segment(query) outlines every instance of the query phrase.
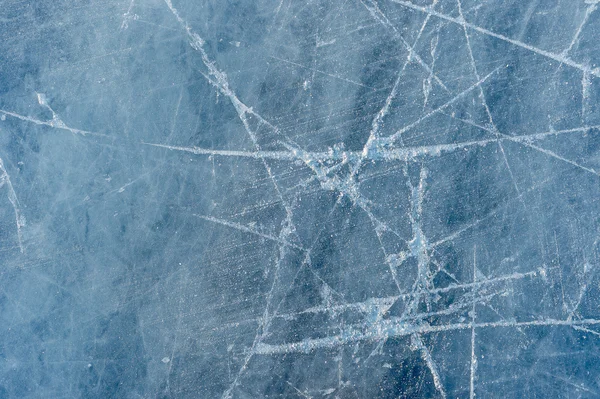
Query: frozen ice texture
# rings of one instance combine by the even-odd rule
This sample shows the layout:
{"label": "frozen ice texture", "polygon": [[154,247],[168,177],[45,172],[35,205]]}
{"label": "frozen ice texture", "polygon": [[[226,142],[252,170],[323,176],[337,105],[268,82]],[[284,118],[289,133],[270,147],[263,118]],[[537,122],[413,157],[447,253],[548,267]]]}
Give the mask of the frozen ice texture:
{"label": "frozen ice texture", "polygon": [[597,0],[18,0],[3,0],[0,11],[0,398],[600,398],[600,12]]}

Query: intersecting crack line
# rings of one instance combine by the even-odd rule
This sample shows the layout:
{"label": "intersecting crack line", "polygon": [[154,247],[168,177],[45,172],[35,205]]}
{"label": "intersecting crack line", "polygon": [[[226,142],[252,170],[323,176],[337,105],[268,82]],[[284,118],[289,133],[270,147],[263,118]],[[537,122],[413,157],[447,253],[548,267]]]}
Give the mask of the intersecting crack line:
{"label": "intersecting crack line", "polygon": [[587,167],[544,148],[534,144],[533,141],[543,139],[550,136],[568,133],[582,132],[586,133],[593,129],[598,129],[600,126],[584,126],[584,127],[553,131],[528,135],[514,136],[490,129],[484,126],[479,125],[474,122],[454,117],[454,118],[463,122],[487,131],[493,134],[497,134],[501,136],[500,141],[510,141],[530,148],[541,153],[571,165],[575,167],[600,177],[600,172],[592,168]]}
{"label": "intersecting crack line", "polygon": [[[373,297],[361,302],[346,302],[335,305],[321,305],[305,309],[301,311],[290,313],[282,313],[274,312],[272,318],[276,319],[291,320],[300,316],[310,314],[329,314],[333,315],[342,313],[346,311],[356,311],[367,315],[375,312],[379,314],[384,313],[399,300],[413,300],[417,297],[422,297],[429,296],[434,297],[438,295],[455,291],[465,291],[470,290],[472,299],[478,303],[481,303],[493,297],[498,295],[501,291],[493,291],[489,294],[476,296],[475,293],[481,290],[488,290],[498,284],[538,277],[541,275],[540,271],[534,271],[522,273],[514,273],[507,275],[466,283],[458,284],[454,284],[441,288],[434,288],[418,291],[406,292],[398,295],[386,297]],[[405,320],[420,320],[431,317],[445,315],[450,315],[472,306],[472,302],[459,302],[445,309],[437,311],[417,313],[409,316],[405,316]],[[258,318],[245,319],[244,322],[259,322]],[[236,325],[240,322],[236,322],[231,325]]]}
{"label": "intersecting crack line", "polygon": [[[350,173],[344,186],[349,186],[351,193],[350,197],[354,203],[359,205],[367,214],[372,224],[387,266],[394,282],[399,292],[403,291],[397,275],[396,265],[390,261],[390,257],[385,247],[382,235],[384,231],[391,231],[400,238],[400,235],[391,229],[384,223],[376,218],[369,209],[369,203],[363,203],[362,198],[356,177],[361,168],[363,163],[370,155],[369,150],[373,147],[378,145],[379,139],[379,129],[390,110],[392,102],[397,95],[398,88],[406,68],[409,64],[413,57],[418,60],[421,65],[425,65],[418,55],[414,52],[414,48],[418,43],[429,20],[429,16],[425,18],[412,45],[409,45],[374,2],[369,0],[371,6],[366,4],[361,0],[361,2],[368,10],[375,19],[387,27],[393,30],[403,43],[408,50],[407,56],[402,66],[398,72],[395,82],[382,107],[373,118],[369,134],[358,160],[351,162],[352,167]],[[434,76],[443,88],[447,90],[445,86],[437,77],[431,69],[428,69],[430,76]],[[344,190],[339,183],[335,188],[344,194],[349,190]],[[318,171],[314,170],[318,177]],[[323,178],[318,179],[323,182]]]}
{"label": "intersecting crack line", "polygon": [[[324,189],[329,190],[335,190],[349,198],[353,204],[359,207],[366,213],[377,232],[389,231],[401,239],[401,235],[385,223],[375,216],[371,210],[371,202],[363,197],[360,192],[351,175],[344,180],[340,179],[337,175],[329,178],[328,174],[319,161],[311,158],[310,154],[299,149],[290,146],[284,143],[284,144],[291,152],[296,154],[304,162],[306,166],[310,168],[317,177]],[[378,235],[379,239],[381,243],[381,237]],[[347,162],[346,158],[343,162]]]}
{"label": "intersecting crack line", "polygon": [[410,325],[394,320],[383,320],[377,326],[365,332],[353,331],[347,331],[339,335],[316,339],[307,339],[298,342],[279,344],[268,344],[262,343],[255,348],[255,354],[274,355],[290,353],[309,353],[319,349],[329,349],[353,343],[368,341],[373,342],[388,338],[408,336],[415,334],[432,334],[452,331],[478,329],[516,328],[521,327],[571,327],[571,328],[600,325],[600,319],[584,319],[568,321],[567,320],[546,318],[532,321],[518,321],[506,320],[493,322],[475,323],[457,323],[441,325]]}
{"label": "intersecting crack line", "polygon": [[[268,157],[272,156],[275,159],[299,159],[305,162],[312,162],[316,159],[323,162],[329,159],[347,159],[348,155],[331,155],[331,153],[310,153],[294,150],[288,152],[266,153],[240,152],[209,150],[192,147],[177,147],[158,144],[150,144],[150,145],[167,148],[173,150],[189,152],[202,155],[241,156],[253,158],[257,158],[263,156]],[[594,126],[585,127],[540,133],[533,134],[526,136],[509,136],[511,141],[522,142],[529,142],[533,139],[542,139],[549,136],[579,132],[585,132],[591,129],[599,128]],[[433,249],[447,242],[455,239],[466,231],[475,227],[483,221],[494,215],[499,210],[504,208],[503,205],[488,215],[469,224],[447,236],[429,244],[427,249]],[[403,252],[397,255],[389,255],[396,258],[395,263],[400,263],[411,254]],[[535,189],[537,186],[527,189],[516,197],[519,201],[526,194]],[[328,172],[323,172],[316,175],[318,180],[331,179],[320,175]],[[485,143],[495,142],[495,139],[482,141]],[[467,123],[472,123],[468,121],[463,121]],[[343,164],[341,161],[338,166]],[[483,129],[487,128],[479,126]],[[508,138],[501,138],[504,140]],[[475,143],[481,143],[481,141]]]}
{"label": "intersecting crack line", "polygon": [[[214,62],[209,57],[204,48],[204,41],[198,34],[193,31],[189,25],[181,16],[170,0],[164,0],[168,7],[179,23],[186,31],[190,46],[200,53],[203,62],[212,78],[201,72],[206,79],[230,100],[237,113],[240,120],[258,152],[261,150],[256,136],[250,126],[246,115],[253,115],[263,124],[278,132],[276,128],[240,100],[230,87],[226,73],[218,69]],[[258,327],[252,347],[256,346],[264,337],[270,324],[269,314],[272,296],[278,282],[280,264],[287,255],[287,245],[280,244],[279,255],[274,268],[272,284],[268,293],[262,320]],[[265,159],[261,159],[263,165],[285,210],[286,216],[279,237],[280,241],[287,241],[288,235],[294,235],[300,241],[293,223],[293,214],[292,210],[285,200],[270,167]],[[230,398],[233,391],[237,386],[253,355],[251,351],[246,357],[235,378],[223,394],[222,399]]]}
{"label": "intersecting crack line", "polygon": [[[414,49],[414,45],[411,46],[381,10],[375,0],[364,0],[360,0],[364,7],[368,10],[372,17],[387,28],[393,31],[394,36],[399,39],[405,48],[409,53],[408,59],[414,58],[425,71],[431,75],[444,90],[449,91],[448,89],[438,76],[434,73],[430,66],[425,63]],[[365,1],[369,2],[370,5],[365,4]],[[422,32],[422,28],[419,33],[420,34]]]}
{"label": "intersecting crack line", "polygon": [[[430,260],[428,252],[429,243],[425,234],[422,228],[422,216],[423,208],[422,206],[425,193],[425,185],[427,176],[427,172],[424,166],[421,166],[419,176],[419,184],[415,187],[412,183],[408,171],[408,164],[406,164],[404,170],[406,181],[409,191],[409,201],[410,205],[409,216],[410,222],[412,227],[413,237],[409,243],[410,255],[417,260],[417,274],[412,289],[413,296],[406,305],[399,319],[403,323],[418,315],[418,306],[423,296],[414,294],[417,292],[430,291],[433,289],[429,281],[429,268]],[[436,389],[444,399],[447,397],[437,366],[430,351],[424,343],[420,334],[416,333],[411,334],[411,339],[414,346],[421,352],[421,356],[429,369]],[[425,297],[428,310],[429,308],[429,297]]]}
{"label": "intersecting crack line", "polygon": [[[142,144],[178,151],[192,153],[198,155],[231,157],[250,158],[261,160],[266,159],[291,161],[291,162],[308,160],[321,163],[338,161],[355,164],[365,160],[380,161],[407,161],[419,156],[436,156],[445,152],[449,152],[474,146],[485,146],[496,141],[496,139],[486,139],[459,143],[430,145],[407,147],[370,149],[365,157],[364,151],[332,151],[314,152],[304,151],[288,145],[289,151],[254,151],[226,150],[219,150],[196,147],[175,146],[163,144],[142,142]],[[520,140],[516,138],[510,140]]]}
{"label": "intersecting crack line", "polygon": [[[537,54],[572,67],[581,71],[590,73],[595,76],[600,77],[600,67],[592,69],[589,67],[582,64],[578,63],[563,55],[544,50],[536,47],[494,32],[469,22],[465,21],[465,25],[470,29],[480,33],[506,42],[521,48],[528,50]],[[391,2],[449,21],[462,26],[462,21],[458,18],[453,17],[434,10],[429,7],[420,6],[404,0],[390,0]]]}
{"label": "intersecting crack line", "polygon": [[[496,137],[498,146],[502,155],[503,160],[518,197],[524,209],[530,218],[530,210],[525,202],[518,185],[507,157],[502,140],[506,135],[502,134],[495,123],[484,92],[482,85],[479,85],[479,94],[488,119],[488,123],[492,129],[485,129]],[[481,79],[478,70],[473,52],[469,33],[463,11],[461,0],[456,0],[459,15],[459,19],[462,23],[462,29],[464,34],[469,57],[470,63],[474,76],[477,81]],[[470,393],[471,399],[474,397],[474,383],[476,367],[476,360],[474,352],[476,332],[472,328],[471,335],[472,343],[471,364]],[[474,250],[474,272],[475,274],[476,256],[476,247]],[[542,240],[538,232],[538,242],[543,249]],[[475,315],[475,303],[473,306],[473,315]]]}
{"label": "intersecting crack line", "polygon": [[403,127],[390,136],[385,138],[385,142],[389,145],[393,144],[406,132],[430,118],[441,112],[464,97],[472,91],[476,89],[502,68],[503,67],[498,67],[481,79],[461,92],[456,95],[445,103],[437,108],[429,112],[415,121]]}
{"label": "intersecting crack line", "polygon": [[47,121],[40,120],[2,109],[0,109],[0,113],[3,114],[2,119],[3,121],[6,115],[21,120],[39,125],[47,126],[61,130],[69,131],[71,133],[84,136],[89,135],[91,136],[108,137],[107,135],[69,127],[61,119],[49,105],[45,96],[41,93],[36,93],[37,95],[39,105],[49,110],[53,116],[51,120]]}
{"label": "intersecting crack line", "polygon": [[[475,320],[472,320],[472,322],[468,324],[473,332],[475,328],[479,328],[483,326],[488,327],[493,327],[492,323],[488,323],[478,324],[475,323]],[[242,110],[241,114],[238,110],[238,115],[244,114],[244,117],[240,116],[240,118],[244,124],[244,126],[248,129],[246,130],[250,130],[249,126],[246,120],[245,124],[244,121],[246,112],[250,112],[250,111],[242,109]],[[261,342],[260,342],[255,346],[259,346],[261,347],[265,345]],[[264,159],[263,157],[257,156],[251,156],[254,158]],[[412,333],[414,337],[421,333],[415,332],[417,333]],[[219,89],[219,90],[223,91],[223,87],[221,85]],[[214,85],[216,83],[215,82],[211,80],[207,77]],[[169,1],[170,4],[170,0],[166,0],[164,1]],[[361,157],[360,157],[360,159],[365,159]],[[236,107],[237,111],[238,107]],[[254,349],[255,345],[253,345]],[[498,326],[500,326],[499,323]],[[235,107],[235,102],[234,105]],[[279,152],[282,153],[284,152]],[[268,304],[267,307],[268,309]],[[521,324],[524,325],[526,324]]]}
{"label": "intersecting crack line", "polygon": [[[592,125],[574,128],[514,136],[505,134],[499,138],[475,140],[455,143],[400,147],[394,148],[372,148],[366,151],[330,151],[312,152],[299,150],[289,146],[290,150],[280,151],[254,151],[209,149],[200,147],[190,147],[142,142],[142,144],[171,150],[191,153],[197,155],[249,158],[261,160],[266,159],[294,162],[305,158],[321,163],[342,161],[348,163],[356,164],[365,160],[390,162],[412,160],[420,156],[437,156],[442,153],[473,147],[483,147],[498,140],[503,141],[510,141],[526,145],[549,137],[572,133],[585,133],[595,129],[600,129],[600,125]],[[445,114],[445,115],[493,134],[494,130],[467,120]]]}
{"label": "intersecting crack line", "polygon": [[[499,130],[494,122],[492,114],[488,105],[482,85],[478,85],[479,93],[488,119],[488,123],[492,126],[494,134],[497,139],[497,143],[501,152],[505,165],[509,173],[512,183],[518,195],[520,191],[510,166],[502,143],[499,139],[500,137]],[[465,38],[471,66],[474,75],[477,81],[481,80],[475,61],[468,31],[462,8],[462,4],[460,0],[456,0],[459,12],[460,19],[462,22],[462,26]],[[526,208],[524,201],[523,203],[524,207]]]}

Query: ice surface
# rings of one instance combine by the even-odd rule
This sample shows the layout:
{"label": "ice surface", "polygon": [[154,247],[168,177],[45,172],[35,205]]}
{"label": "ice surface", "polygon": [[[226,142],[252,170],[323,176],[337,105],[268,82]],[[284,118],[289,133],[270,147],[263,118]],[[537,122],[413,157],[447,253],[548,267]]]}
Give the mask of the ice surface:
{"label": "ice surface", "polygon": [[207,0],[3,0],[0,11],[0,398],[600,398],[600,12],[597,0]]}

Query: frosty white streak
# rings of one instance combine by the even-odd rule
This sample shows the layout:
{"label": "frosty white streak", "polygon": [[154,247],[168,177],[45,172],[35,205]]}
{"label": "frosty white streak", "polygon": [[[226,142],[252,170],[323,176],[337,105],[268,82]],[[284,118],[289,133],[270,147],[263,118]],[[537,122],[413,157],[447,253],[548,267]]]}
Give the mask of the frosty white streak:
{"label": "frosty white streak", "polygon": [[491,328],[545,327],[550,326],[555,327],[559,326],[575,328],[592,325],[600,325],[600,320],[594,319],[586,319],[569,321],[556,319],[545,319],[524,322],[512,321],[503,321],[483,323],[458,323],[435,326],[425,324],[421,325],[414,325],[393,320],[381,320],[363,332],[349,329],[338,335],[317,339],[307,339],[298,342],[279,344],[270,344],[260,343],[255,347],[254,354],[273,355],[291,353],[309,353],[319,349],[332,349],[340,346],[358,342],[369,341],[374,342],[389,338],[408,336],[414,334],[429,334],[439,332]]}
{"label": "frosty white streak", "polygon": [[368,151],[368,155],[365,157],[362,151],[336,151],[310,152],[297,149],[292,149],[288,151],[255,151],[215,150],[198,147],[170,146],[172,145],[152,143],[142,143],[151,146],[165,148],[170,150],[187,152],[198,155],[232,157],[250,158],[262,160],[267,159],[285,161],[325,162],[330,161],[336,161],[357,162],[362,159],[382,161],[401,161],[410,160],[416,157],[428,155],[433,156],[439,155],[446,152],[450,152],[472,146],[484,146],[497,140],[495,139],[490,139],[451,144],[444,144],[425,146],[406,147],[396,148],[372,148]]}
{"label": "frosty white streak", "polygon": [[50,111],[52,114],[52,119],[48,121],[43,121],[13,112],[2,109],[0,109],[0,113],[3,114],[2,121],[7,116],[13,117],[21,120],[39,125],[47,126],[58,129],[68,131],[72,133],[84,136],[88,135],[106,137],[106,135],[70,127],[63,122],[55,111],[50,107],[44,93],[36,93],[38,104]]}
{"label": "frosty white streak", "polygon": [[21,215],[19,202],[12,184],[8,173],[1,158],[0,159],[0,187],[6,184],[8,192],[8,198],[14,210],[16,222],[18,241],[19,246],[21,253],[24,253],[24,248],[22,236],[22,229],[25,225],[25,218]]}
{"label": "frosty white streak", "polygon": [[[499,138],[476,140],[459,143],[440,144],[406,147],[391,147],[381,143],[371,146],[365,151],[343,151],[331,149],[327,151],[311,152],[292,148],[288,150],[274,151],[265,151],[221,150],[198,147],[191,147],[142,142],[142,144],[171,150],[191,153],[197,155],[229,157],[251,158],[260,160],[267,159],[283,161],[297,161],[328,162],[335,161],[358,162],[362,160],[381,161],[401,161],[412,160],[417,157],[426,156],[438,156],[445,153],[472,147],[484,147],[491,143],[499,141],[510,141],[522,144],[526,146],[532,146],[534,142],[553,136],[572,133],[587,133],[594,129],[600,129],[600,124],[569,129],[559,130],[515,136],[511,135],[501,135]],[[381,138],[382,143],[387,138]]]}

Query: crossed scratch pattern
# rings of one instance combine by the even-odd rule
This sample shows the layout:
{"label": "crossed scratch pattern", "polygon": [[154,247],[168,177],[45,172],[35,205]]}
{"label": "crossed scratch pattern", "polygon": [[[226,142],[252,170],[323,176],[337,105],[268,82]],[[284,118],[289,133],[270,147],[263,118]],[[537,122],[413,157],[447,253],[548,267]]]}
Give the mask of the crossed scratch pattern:
{"label": "crossed scratch pattern", "polygon": [[[393,338],[408,337],[428,368],[437,393],[443,398],[447,397],[442,369],[437,363],[435,354],[422,337],[461,330],[470,332],[469,375],[468,390],[470,398],[476,397],[478,360],[477,355],[477,331],[489,329],[521,329],[531,327],[568,327],[597,334],[592,328],[600,324],[600,320],[573,317],[575,311],[566,319],[546,318],[526,321],[504,320],[493,322],[477,321],[478,307],[487,306],[491,298],[503,295],[516,280],[545,278],[547,271],[542,264],[538,270],[492,277],[483,276],[477,265],[477,246],[473,248],[472,274],[470,283],[457,281],[445,287],[435,287],[432,254],[440,246],[456,239],[466,231],[474,228],[483,220],[478,220],[434,242],[429,241],[422,221],[429,177],[426,165],[432,158],[459,151],[477,151],[484,147],[496,145],[521,203],[526,192],[517,184],[505,148],[506,143],[514,143],[598,177],[600,172],[594,168],[558,154],[541,146],[546,139],[563,135],[597,134],[600,126],[590,125],[568,129],[537,132],[503,132],[497,127],[487,100],[485,85],[502,71],[499,67],[484,76],[480,74],[471,44],[472,35],[483,35],[528,51],[542,58],[579,71],[582,76],[583,113],[593,77],[600,77],[600,69],[571,60],[569,53],[577,43],[583,27],[597,7],[596,3],[591,4],[569,46],[562,53],[554,53],[497,33],[468,21],[460,0],[455,1],[459,16],[451,16],[437,10],[438,1],[422,6],[404,0],[389,0],[393,4],[424,14],[425,18],[413,43],[409,42],[376,0],[360,0],[370,16],[396,39],[408,54],[381,109],[374,116],[362,151],[346,150],[341,143],[323,151],[308,151],[280,133],[279,129],[236,95],[227,76],[210,57],[205,48],[205,42],[188,23],[170,0],[164,1],[186,35],[189,45],[200,54],[204,68],[203,77],[229,100],[254,146],[253,150],[225,150],[158,143],[141,143],[148,146],[210,158],[243,158],[255,160],[262,164],[287,214],[278,235],[263,232],[256,228],[210,215],[196,215],[205,221],[259,237],[277,244],[279,248],[271,288],[267,295],[262,318],[253,320],[258,326],[252,346],[245,349],[245,358],[222,397],[232,398],[255,356],[279,356],[294,353],[308,354],[321,350],[333,350],[363,343],[383,343]],[[281,304],[273,303],[273,293],[277,288],[289,291],[292,287],[278,287],[278,271],[290,250],[305,254],[301,268],[310,268],[314,244],[302,243],[295,233],[293,206],[286,200],[269,165],[274,162],[287,162],[293,165],[303,165],[313,174],[307,183],[316,182],[324,190],[335,192],[339,196],[332,213],[344,197],[369,218],[379,243],[381,252],[398,292],[396,296],[380,298],[374,297],[362,302],[334,301],[329,287],[325,304],[291,314],[278,312]],[[367,163],[391,163],[401,165],[408,190],[410,207],[408,214],[413,237],[403,239],[391,224],[376,214],[373,202],[362,194],[359,180],[360,172]],[[432,42],[431,53],[434,61],[428,64],[416,50],[425,27],[434,20],[456,25],[462,30],[469,58],[473,83],[458,93],[452,93],[435,69],[435,53],[438,42]],[[483,122],[458,119],[487,133],[487,138],[462,142],[430,145],[406,146],[403,142],[404,135],[418,128],[431,118],[448,114],[452,106],[473,95],[479,99],[487,120]],[[450,95],[446,101],[388,135],[381,135],[381,127],[391,112],[407,67],[413,63],[422,68],[429,78],[423,83],[424,109],[435,86]],[[322,338],[308,338],[294,342],[269,343],[270,327],[275,320],[293,320],[303,314],[328,314],[331,318],[349,310],[362,315],[362,322],[340,325],[338,334]],[[250,126],[249,115],[278,137],[280,150],[263,150],[259,144],[257,129]],[[464,294],[445,309],[432,310],[435,296],[456,290]],[[466,310],[471,320],[444,324],[430,324],[431,318],[458,314]],[[412,288],[407,291],[403,289],[402,272],[411,259],[416,266]],[[384,241],[388,232],[405,243],[407,249],[398,253],[390,253]],[[405,306],[400,316],[388,316],[389,309],[401,300]],[[318,73],[353,84],[359,84],[342,77],[314,69]],[[410,173],[416,166],[420,172],[418,182],[414,183]],[[273,56],[275,60],[303,68],[307,67]],[[293,386],[295,391],[305,397],[312,397]]]}
{"label": "crossed scratch pattern", "polygon": [[[561,272],[560,260],[556,269],[543,263],[530,270],[502,274],[484,273],[498,265],[482,265],[483,247],[475,242],[462,276],[456,275],[436,259],[439,252],[513,208],[522,207],[525,214],[531,214],[527,198],[547,182],[524,188],[515,175],[514,147],[599,181],[600,170],[592,163],[569,157],[545,147],[549,140],[599,135],[600,125],[582,122],[578,127],[532,131],[503,131],[491,103],[490,86],[505,74],[509,64],[486,69],[478,63],[473,41],[482,37],[515,48],[557,68],[567,68],[581,76],[581,121],[591,110],[591,95],[600,77],[600,66],[575,60],[572,55],[598,8],[598,1],[589,1],[569,44],[561,52],[553,52],[480,26],[470,19],[470,11],[458,0],[432,0],[429,5],[403,0],[358,0],[370,23],[389,37],[405,52],[389,86],[382,89],[351,79],[342,73],[299,63],[274,53],[268,58],[277,64],[312,72],[312,79],[321,78],[369,91],[385,90],[385,101],[370,118],[369,128],[360,133],[365,145],[351,150],[341,141],[321,149],[307,149],[237,91],[234,82],[213,54],[208,42],[177,1],[165,0],[162,7],[177,29],[166,28],[180,35],[198,58],[197,70],[220,100],[226,102],[249,144],[246,148],[221,149],[173,143],[184,90],[179,95],[171,129],[163,140],[139,142],[140,149],[185,155],[201,162],[236,162],[240,160],[258,164],[284,216],[275,230],[264,228],[260,224],[240,222],[234,215],[190,213],[197,220],[213,229],[224,229],[275,247],[264,274],[268,282],[259,316],[218,327],[223,329],[251,325],[252,342],[237,352],[239,356],[220,395],[224,399],[237,397],[257,361],[332,352],[338,368],[338,386],[308,392],[286,382],[301,397],[341,395],[353,384],[344,380],[343,350],[376,347],[366,360],[379,354],[388,341],[401,340],[419,358],[438,397],[450,397],[444,365],[432,338],[442,335],[461,334],[467,337],[464,394],[475,399],[481,386],[481,338],[486,332],[505,330],[522,334],[533,328],[568,329],[600,338],[600,319],[584,317],[579,310],[589,294],[588,278],[597,264],[585,263],[576,299],[562,293],[563,317],[545,316],[518,319],[501,315],[491,303],[528,284],[553,284],[548,275]],[[364,218],[373,234],[374,250],[395,293],[387,296],[374,296],[358,301],[349,299],[329,285],[316,269],[315,256],[319,239],[326,235],[323,226],[310,243],[302,239],[298,223],[300,194],[292,192],[299,188],[332,194],[336,201],[321,217],[329,222],[345,203]],[[494,152],[515,194],[507,202],[445,234],[437,235],[426,224],[432,184],[437,180],[431,165],[443,157]],[[399,227],[378,212],[378,201],[368,196],[363,171],[372,167],[399,171],[406,207],[399,210],[407,224]],[[456,89],[436,64],[443,40],[438,33],[441,26],[454,26],[466,51],[467,83]],[[64,122],[43,93],[35,93],[39,107],[52,116],[45,121],[10,109],[0,109],[2,121],[10,119],[87,139],[109,136],[73,127]],[[478,131],[481,138],[431,144],[406,144],[406,137],[426,128],[439,117]],[[417,117],[398,118],[395,108],[411,70],[417,70],[425,76],[422,82],[422,113]],[[277,334],[277,328],[307,316],[324,317],[337,324],[324,335],[282,340]],[[286,297],[299,284],[303,272],[309,273],[320,286],[321,304],[294,311],[286,311]],[[14,210],[17,240],[21,254],[26,250],[23,234],[25,221],[15,188],[4,163],[0,158],[0,184]],[[405,32],[388,12],[391,8],[412,12],[422,18],[415,32]],[[275,167],[284,166],[309,176],[291,189],[284,187]],[[140,2],[130,0],[120,26],[122,33],[135,23],[146,23],[136,14]],[[470,101],[483,112],[480,118],[456,115],[454,108]],[[177,348],[175,339],[170,356],[164,358],[170,377]],[[433,24],[438,31],[427,46],[423,44],[426,32]],[[273,13],[278,17],[288,6],[286,0],[279,1]],[[336,43],[315,38],[315,49]],[[300,259],[289,279],[289,259]],[[183,311],[179,302],[178,335]],[[485,318],[490,312],[498,316],[495,322]],[[371,265],[356,264],[368,273]],[[453,4],[453,14],[441,5]],[[113,192],[122,193],[133,181]],[[579,389],[596,394],[593,390],[582,385]],[[267,147],[265,136],[274,140]],[[441,275],[448,283],[438,284]],[[311,89],[308,80],[302,90]],[[449,305],[443,299],[453,297]]]}

